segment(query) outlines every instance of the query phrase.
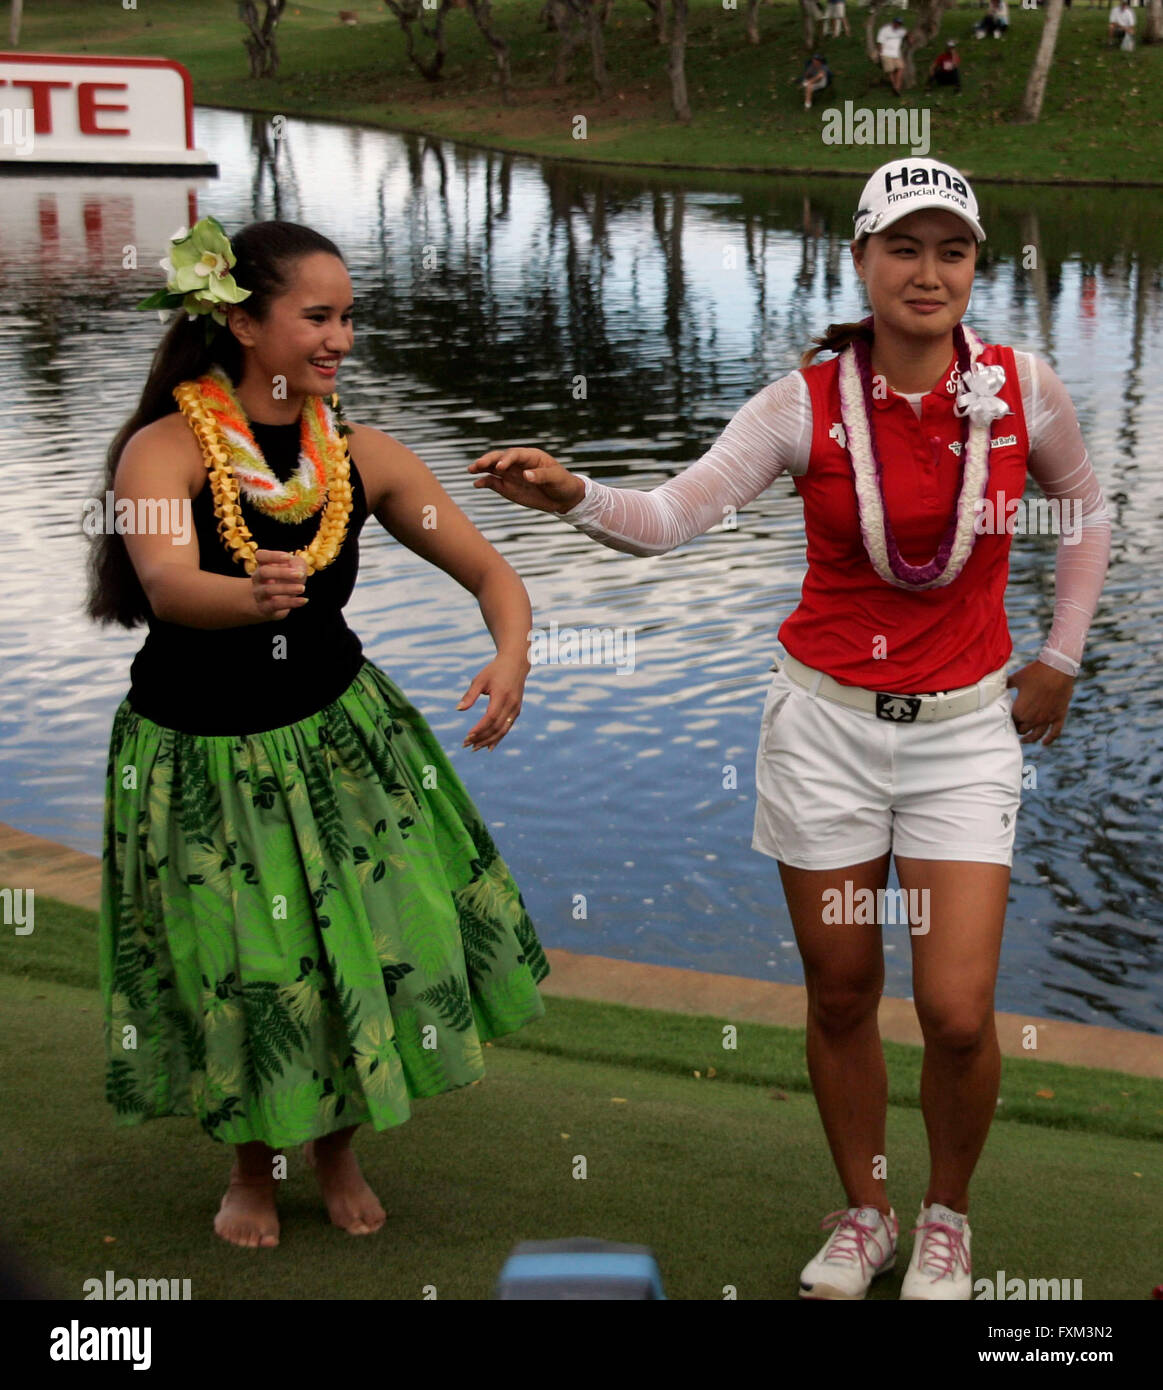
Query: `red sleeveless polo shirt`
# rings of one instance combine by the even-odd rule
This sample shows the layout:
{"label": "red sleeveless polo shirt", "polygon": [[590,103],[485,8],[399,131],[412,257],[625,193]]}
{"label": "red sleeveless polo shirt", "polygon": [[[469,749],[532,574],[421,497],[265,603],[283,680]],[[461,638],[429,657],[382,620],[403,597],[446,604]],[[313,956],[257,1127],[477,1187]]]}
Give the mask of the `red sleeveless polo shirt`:
{"label": "red sleeveless polo shirt", "polygon": [[[943,587],[912,591],[888,584],[876,574],[862,542],[852,465],[843,440],[837,358],[801,370],[810,391],[813,427],[808,472],[792,480],[803,501],[808,565],[800,603],[779,628],[778,638],[790,655],[846,684],[899,693],[940,691],[972,684],[1005,663],[1013,650],[1004,608],[1011,533],[978,535],[959,577]],[[957,380],[955,355],[938,386],[924,396],[919,420],[908,400],[892,391],[873,401],[872,426],[883,467],[884,506],[902,555],[910,564],[921,565],[933,559],[956,505],[963,468],[958,448],[963,422],[954,413]],[[999,393],[1011,412],[992,423],[986,496],[1004,519],[1006,504],[1023,496],[1026,479],[1028,437],[1013,349],[988,344],[978,364],[1003,366],[1006,379]]]}

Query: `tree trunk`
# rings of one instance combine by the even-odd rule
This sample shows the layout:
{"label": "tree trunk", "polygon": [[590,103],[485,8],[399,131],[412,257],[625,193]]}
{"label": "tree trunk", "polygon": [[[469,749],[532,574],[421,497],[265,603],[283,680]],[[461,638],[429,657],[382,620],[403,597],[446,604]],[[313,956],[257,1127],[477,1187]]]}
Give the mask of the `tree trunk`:
{"label": "tree trunk", "polygon": [[871,0],[865,22],[864,36],[866,52],[870,62],[880,68],[880,61],[876,38],[876,34],[880,26],[880,12],[887,0]]}
{"label": "tree trunk", "polygon": [[[444,22],[454,0],[440,0],[435,15],[434,25],[430,28],[423,20],[424,7],[423,0],[383,0],[386,5],[397,19],[404,34],[406,56],[428,82],[438,81],[446,55]],[[433,44],[432,56],[426,59],[417,46],[412,30],[417,23],[424,38],[431,40]]]}
{"label": "tree trunk", "polygon": [[605,58],[604,43],[604,25],[612,0],[573,0],[574,4],[581,3],[583,10],[582,15],[588,37],[591,54],[593,77],[601,97],[605,98],[609,94],[610,80]]}
{"label": "tree trunk", "polygon": [[582,33],[575,11],[568,0],[547,0],[544,12],[550,25],[559,34],[559,43],[552,80],[555,87],[562,87],[566,83],[571,60],[582,39]]}
{"label": "tree trunk", "polygon": [[902,47],[903,68],[902,90],[916,86],[916,74],[913,54],[915,50],[929,44],[939,31],[944,14],[956,0],[921,0],[915,25],[909,32]]}
{"label": "tree trunk", "polygon": [[260,21],[256,0],[238,0],[238,14],[247,27],[248,33],[244,41],[248,56],[251,78],[268,78],[277,75],[279,63],[275,32],[280,18],[285,8],[286,0],[264,0],[264,14]]}
{"label": "tree trunk", "polygon": [[[1032,289],[1037,307],[1039,338],[1044,351],[1051,351],[1053,339],[1053,300],[1050,288],[1048,270],[1045,259],[1040,228],[1040,220],[1036,211],[1028,210],[1019,215],[1018,223],[1022,264],[1026,279]],[[1033,264],[1027,267],[1025,263],[1026,248],[1033,248]]]}
{"label": "tree trunk", "polygon": [[19,43],[23,8],[23,0],[11,0],[9,40],[10,47],[14,49],[18,47]]}
{"label": "tree trunk", "polygon": [[816,25],[820,17],[820,13],[816,0],[800,0],[801,14],[803,29],[803,41],[805,49],[811,52],[815,47],[815,41]]}
{"label": "tree trunk", "polygon": [[1142,39],[1142,43],[1149,44],[1163,42],[1163,0],[1150,0],[1147,10]]}
{"label": "tree trunk", "polygon": [[508,45],[496,32],[493,26],[491,10],[491,0],[468,0],[468,5],[479,30],[492,49],[496,60],[501,91],[502,101],[508,103],[511,91],[511,73]]}
{"label": "tree trunk", "polygon": [[666,20],[666,0],[643,0],[651,12],[651,21],[654,32],[655,41],[660,45],[667,43]]}
{"label": "tree trunk", "polygon": [[676,118],[683,123],[690,123],[691,117],[685,73],[685,52],[688,11],[688,0],[671,0],[673,21],[668,69],[672,90],[672,104]]}
{"label": "tree trunk", "polygon": [[1044,26],[1017,117],[1016,123],[1035,123],[1039,119],[1064,7],[1063,0],[1046,0]]}

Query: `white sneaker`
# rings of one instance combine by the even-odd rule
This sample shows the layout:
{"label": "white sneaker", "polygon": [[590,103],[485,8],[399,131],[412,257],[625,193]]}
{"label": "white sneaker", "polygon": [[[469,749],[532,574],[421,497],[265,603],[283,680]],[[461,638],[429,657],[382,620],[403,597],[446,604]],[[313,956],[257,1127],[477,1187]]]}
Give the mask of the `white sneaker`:
{"label": "white sneaker", "polygon": [[901,1300],[970,1300],[972,1296],[970,1253],[970,1227],[966,1216],[934,1202],[929,1208],[922,1206],[915,1231],[918,1235],[903,1282],[900,1296]]}
{"label": "white sneaker", "polygon": [[865,1206],[832,1213],[821,1223],[821,1228],[836,1227],[822,1249],[804,1268],[800,1276],[800,1296],[807,1299],[863,1300],[873,1279],[891,1270],[895,1264],[899,1223],[893,1210],[887,1220],[877,1207]]}

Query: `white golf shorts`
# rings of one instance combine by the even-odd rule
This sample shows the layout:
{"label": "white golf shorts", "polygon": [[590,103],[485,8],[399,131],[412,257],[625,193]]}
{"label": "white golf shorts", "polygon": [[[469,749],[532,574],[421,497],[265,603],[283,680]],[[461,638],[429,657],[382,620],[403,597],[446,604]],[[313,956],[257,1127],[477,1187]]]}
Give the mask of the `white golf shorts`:
{"label": "white golf shorts", "polygon": [[780,670],[772,675],[763,711],[756,760],[756,805],[752,848],[796,868],[837,869],[874,859],[887,852],[920,859],[994,862],[1011,866],[1024,758],[1008,691],[979,709],[947,719],[921,723],[892,722],[809,693]]}

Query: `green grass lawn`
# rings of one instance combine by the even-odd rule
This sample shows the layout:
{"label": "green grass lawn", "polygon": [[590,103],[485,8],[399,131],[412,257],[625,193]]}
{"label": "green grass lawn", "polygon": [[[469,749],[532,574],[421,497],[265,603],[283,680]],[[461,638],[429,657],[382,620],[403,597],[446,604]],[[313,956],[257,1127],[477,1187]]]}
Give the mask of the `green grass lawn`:
{"label": "green grass lawn", "polygon": [[[743,8],[724,10],[720,0],[692,0],[686,71],[694,120],[684,127],[671,116],[666,50],[653,42],[645,5],[616,7],[607,33],[612,95],[598,100],[584,51],[576,55],[564,92],[551,87],[556,37],[539,25],[536,0],[493,0],[496,28],[511,46],[513,104],[502,107],[491,58],[468,13],[455,10],[448,20],[449,54],[440,82],[427,83],[406,60],[402,31],[384,6],[365,0],[325,0],[289,6],[279,30],[281,69],[277,79],[250,80],[234,0],[150,0],[127,12],[114,0],[44,0],[28,7],[22,41],[24,51],[159,54],[180,60],[192,71],[197,102],[287,114],[305,114],[440,134],[509,150],[587,160],[691,167],[866,172],[878,161],[908,153],[908,146],[824,145],[820,111],[847,101],[869,108],[899,105],[886,81],[863,52],[864,8],[849,5],[852,38],[822,40],[837,82],[807,113],[793,80],[804,60],[798,5],[787,0],[761,5],[759,46],[745,40]],[[962,52],[964,92],[920,89],[904,94],[903,106],[930,112],[931,155],[953,162],[978,179],[1163,183],[1163,45],[1140,46],[1130,55],[1104,46],[1109,6],[1085,6],[1079,1],[1064,16],[1042,118],[1035,127],[1012,123],[1042,26],[1042,13],[1011,5],[1011,30],[1003,41],[974,41],[971,31],[982,12],[974,3],[950,11],[938,39],[917,55],[922,72],[947,37],[957,38]],[[361,20],[354,28],[339,24],[337,10],[355,7]],[[578,114],[588,119],[585,140],[572,135]]]}
{"label": "green grass lawn", "polygon": [[[416,1103],[407,1125],[357,1139],[362,1164],[390,1216],[377,1237],[354,1239],[328,1225],[305,1163],[293,1152],[280,1205],[283,1241],[277,1251],[237,1251],[214,1238],[210,1224],[229,1166],[228,1152],[183,1118],[118,1129],[103,1096],[101,1005],[95,986],[95,915],[37,895],[34,935],[0,937],[0,1010],[6,1027],[0,1079],[8,1120],[0,1150],[0,1181],[7,1196],[0,1232],[58,1297],[81,1298],[84,1280],[112,1269],[118,1277],[189,1277],[193,1298],[417,1298],[432,1283],[441,1298],[488,1298],[505,1255],[518,1240],[587,1235],[649,1244],[656,1252],[670,1298],[720,1299],[729,1284],[741,1298],[795,1299],[797,1271],[823,1241],[818,1222],[843,1203],[806,1077],[802,1031],[742,1024],[735,1053],[721,1049],[721,1020],[548,997],[546,1018],[489,1046],[483,1082]],[[974,1277],[1082,1279],[1083,1298],[1144,1299],[1163,1276],[1158,1238],[1163,1082],[1006,1058],[999,1111],[973,1184]],[[887,1044],[891,1094],[887,1146],[889,1190],[901,1220],[903,1257],[895,1273],[875,1285],[871,1298],[896,1298],[926,1177],[927,1146],[916,1098],[920,1049]],[[576,1155],[587,1158],[586,1178],[573,1176]]]}

